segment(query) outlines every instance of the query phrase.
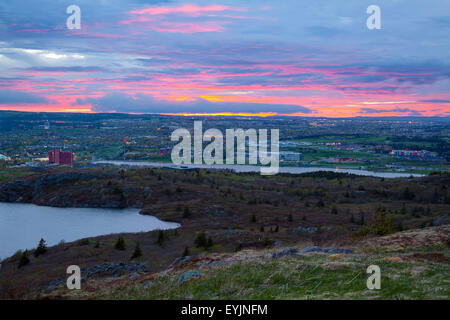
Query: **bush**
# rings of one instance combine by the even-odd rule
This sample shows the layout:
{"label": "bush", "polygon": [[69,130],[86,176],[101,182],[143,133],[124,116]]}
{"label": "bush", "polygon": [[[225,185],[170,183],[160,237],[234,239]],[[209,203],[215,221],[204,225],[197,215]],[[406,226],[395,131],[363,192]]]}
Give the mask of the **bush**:
{"label": "bush", "polygon": [[185,207],[183,213],[183,218],[189,218],[191,215],[190,211],[188,207]]}
{"label": "bush", "polygon": [[158,234],[157,243],[159,246],[163,246],[165,239],[164,232],[161,230],[159,230]]}
{"label": "bush", "polygon": [[34,252],[34,256],[37,257],[41,255],[46,253],[47,252],[47,248],[45,240],[41,238],[41,240],[39,242],[38,246],[35,250]]}
{"label": "bush", "polygon": [[79,240],[77,243],[77,246],[81,246],[88,245],[90,244],[90,240],[88,239],[81,239],[83,240]]}
{"label": "bush", "polygon": [[26,249],[22,254],[19,261],[18,266],[19,269],[23,267],[24,266],[28,265],[30,262],[29,258],[28,257],[28,252]]}
{"label": "bush", "polygon": [[121,237],[120,236],[117,240],[116,244],[115,245],[115,249],[124,251],[125,249],[126,251],[126,247],[124,239]]}
{"label": "bush", "polygon": [[186,246],[182,254],[182,257],[185,257],[190,255],[189,247]]}
{"label": "bush", "polygon": [[321,208],[325,206],[324,202],[321,198],[317,203],[317,207],[320,207]]}
{"label": "bush", "polygon": [[366,226],[363,226],[359,232],[357,232],[357,235],[365,235],[369,234],[382,236],[390,233],[394,232],[396,228],[394,226],[391,218],[387,216],[384,210],[378,210],[372,219],[368,222]]}
{"label": "bush", "polygon": [[197,248],[201,248],[202,247],[206,249],[212,246],[213,245],[213,241],[211,237],[207,238],[205,233],[204,232],[200,232],[199,234],[198,232],[194,241],[195,244]]}
{"label": "bush", "polygon": [[331,214],[333,214],[337,215],[338,214],[338,210],[337,210],[336,206],[333,206],[331,212]]}
{"label": "bush", "polygon": [[136,245],[133,253],[130,259],[131,260],[136,259],[142,256],[142,253],[139,242],[136,242]]}

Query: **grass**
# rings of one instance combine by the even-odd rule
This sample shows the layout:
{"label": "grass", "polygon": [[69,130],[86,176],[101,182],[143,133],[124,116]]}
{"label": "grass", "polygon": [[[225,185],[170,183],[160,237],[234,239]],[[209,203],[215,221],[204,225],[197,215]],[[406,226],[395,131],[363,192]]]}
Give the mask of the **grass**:
{"label": "grass", "polygon": [[[447,265],[437,263],[423,262],[412,263],[406,262],[392,262],[384,261],[382,256],[366,255],[350,255],[338,260],[330,260],[327,256],[314,254],[303,258],[287,258],[275,260],[268,258],[262,260],[239,263],[206,269],[199,269],[202,274],[200,279],[178,284],[179,272],[158,278],[147,288],[139,284],[104,295],[100,298],[117,299],[448,299],[450,295],[450,287],[448,283],[450,272]],[[381,267],[381,290],[368,290],[366,286],[367,275],[366,270],[370,264],[375,264]]]}

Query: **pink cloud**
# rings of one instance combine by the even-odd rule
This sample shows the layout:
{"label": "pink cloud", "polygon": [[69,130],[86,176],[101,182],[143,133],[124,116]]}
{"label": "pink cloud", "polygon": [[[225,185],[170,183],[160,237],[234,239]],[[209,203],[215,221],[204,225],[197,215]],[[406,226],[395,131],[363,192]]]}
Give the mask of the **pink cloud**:
{"label": "pink cloud", "polygon": [[193,16],[197,16],[203,13],[216,12],[220,12],[228,10],[237,11],[245,11],[245,8],[232,7],[221,5],[215,5],[199,6],[190,4],[186,4],[178,7],[155,7],[136,10],[131,11],[128,13],[141,15],[145,14],[154,15],[164,15],[176,13],[188,15]]}
{"label": "pink cloud", "polygon": [[179,23],[167,22],[165,23],[161,23],[157,26],[154,26],[154,30],[161,32],[180,33],[189,34],[193,33],[208,32],[220,32],[224,31],[224,27],[220,24],[224,24],[226,22],[215,22],[193,23]]}

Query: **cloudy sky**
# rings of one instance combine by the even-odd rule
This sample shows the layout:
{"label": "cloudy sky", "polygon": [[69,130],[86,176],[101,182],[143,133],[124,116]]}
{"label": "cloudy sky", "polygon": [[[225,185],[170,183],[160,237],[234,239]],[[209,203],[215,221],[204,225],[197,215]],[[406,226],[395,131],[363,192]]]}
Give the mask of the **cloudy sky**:
{"label": "cloudy sky", "polygon": [[[358,116],[450,116],[450,0],[282,0],[187,0],[0,0],[0,110],[39,111],[156,113],[173,114],[235,114],[321,116],[337,117]],[[368,5],[377,4],[381,10],[381,30],[369,30],[366,25]],[[69,30],[66,25],[68,6],[75,4],[81,8],[81,30]]]}

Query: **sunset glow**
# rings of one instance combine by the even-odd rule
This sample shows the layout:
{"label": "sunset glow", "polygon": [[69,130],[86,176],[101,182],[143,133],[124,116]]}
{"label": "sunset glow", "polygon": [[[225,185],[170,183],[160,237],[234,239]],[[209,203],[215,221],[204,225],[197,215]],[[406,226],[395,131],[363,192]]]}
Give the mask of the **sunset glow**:
{"label": "sunset glow", "polygon": [[[228,1],[213,3],[209,1],[184,1],[144,3],[132,0],[120,1],[113,6],[85,1],[78,1],[83,14],[81,30],[68,30],[65,26],[65,6],[46,0],[43,6],[30,2],[28,7],[13,1],[4,5],[7,11],[0,11],[0,18],[4,23],[0,45],[0,110],[52,112],[111,112],[192,115],[251,115],[265,117],[275,115],[337,117],[370,116],[450,116],[450,87],[448,25],[448,17],[442,17],[443,10],[422,10],[414,1],[409,8],[417,19],[430,22],[418,25],[395,14],[403,11],[402,2],[386,4],[382,30],[368,30],[365,25],[367,1],[352,1],[328,6],[326,13],[321,11],[321,3],[289,1],[282,5],[267,0],[255,2]],[[23,21],[24,9],[31,18]]]}

